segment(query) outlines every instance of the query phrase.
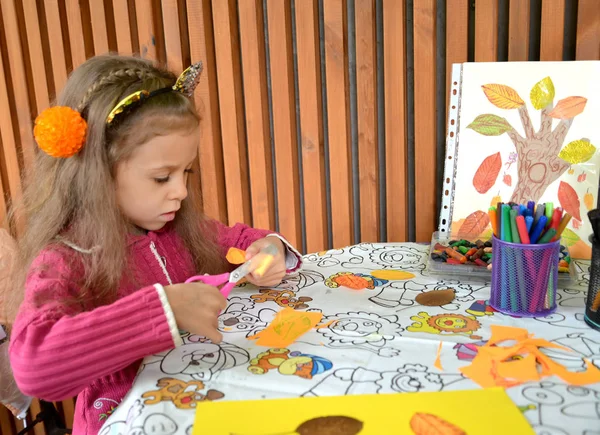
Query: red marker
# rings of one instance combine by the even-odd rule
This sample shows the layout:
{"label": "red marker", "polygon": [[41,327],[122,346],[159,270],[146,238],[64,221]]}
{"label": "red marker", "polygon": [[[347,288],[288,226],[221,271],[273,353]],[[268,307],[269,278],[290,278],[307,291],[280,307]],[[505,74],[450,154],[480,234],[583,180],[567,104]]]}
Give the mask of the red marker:
{"label": "red marker", "polygon": [[521,239],[521,243],[526,244],[530,244],[529,234],[528,234],[524,216],[520,215],[516,217],[516,222],[519,235],[520,239]]}

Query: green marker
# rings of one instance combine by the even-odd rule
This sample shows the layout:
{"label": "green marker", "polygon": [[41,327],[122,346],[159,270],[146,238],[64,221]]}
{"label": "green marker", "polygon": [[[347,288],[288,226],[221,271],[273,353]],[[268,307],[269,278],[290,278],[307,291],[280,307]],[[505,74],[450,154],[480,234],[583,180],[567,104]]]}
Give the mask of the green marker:
{"label": "green marker", "polygon": [[505,204],[502,208],[502,240],[510,243],[512,242],[512,238],[510,222],[510,207]]}
{"label": "green marker", "polygon": [[554,228],[549,228],[544,234],[538,241],[537,243],[540,244],[548,243],[553,238],[556,233],[556,229]]}
{"label": "green marker", "polygon": [[553,202],[547,202],[545,205],[545,214],[547,218],[547,222],[546,226],[549,227],[551,223],[552,217],[554,211]]}
{"label": "green marker", "polygon": [[510,222],[511,228],[512,242],[515,243],[521,243],[520,237],[518,232],[518,228],[516,222],[517,211],[511,208],[510,213]]}

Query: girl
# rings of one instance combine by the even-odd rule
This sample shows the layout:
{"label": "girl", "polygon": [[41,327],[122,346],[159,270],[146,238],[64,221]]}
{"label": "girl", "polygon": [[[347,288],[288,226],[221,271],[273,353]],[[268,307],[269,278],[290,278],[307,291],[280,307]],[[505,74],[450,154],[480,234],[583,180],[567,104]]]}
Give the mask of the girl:
{"label": "girl", "polygon": [[217,288],[200,283],[182,283],[196,273],[222,274],[228,267],[224,255],[230,246],[246,250],[248,259],[270,243],[278,247],[278,255],[261,277],[249,275],[248,280],[259,286],[277,285],[285,274],[300,267],[300,256],[280,236],[240,224],[230,227],[202,217],[194,200],[199,196],[187,193],[199,183],[192,179],[199,141],[199,119],[191,97],[201,71],[201,64],[192,65],[179,79],[139,58],[109,55],[91,58],[72,73],[55,107],[39,115],[33,132],[40,148],[25,196],[26,231],[21,248],[25,296],[11,332],[10,359],[18,385],[25,394],[54,402],[77,395],[73,434],[96,434],[101,426],[99,411],[92,406],[98,398],[120,401],[131,386],[142,358],[180,345],[179,328],[218,342],[223,338],[217,328],[217,316],[227,303]]}

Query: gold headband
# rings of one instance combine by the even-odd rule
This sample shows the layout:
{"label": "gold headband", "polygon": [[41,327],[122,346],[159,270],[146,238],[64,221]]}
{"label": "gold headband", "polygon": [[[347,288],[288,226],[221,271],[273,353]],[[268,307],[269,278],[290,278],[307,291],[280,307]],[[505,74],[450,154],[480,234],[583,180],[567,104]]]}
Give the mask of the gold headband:
{"label": "gold headband", "polygon": [[197,62],[189,67],[181,73],[176,82],[173,86],[159,89],[152,91],[143,90],[137,91],[123,98],[111,111],[107,117],[106,124],[109,126],[113,124],[114,120],[122,115],[129,113],[139,106],[145,101],[153,96],[172,91],[179,92],[187,97],[191,97],[198,84],[203,68],[202,62]]}

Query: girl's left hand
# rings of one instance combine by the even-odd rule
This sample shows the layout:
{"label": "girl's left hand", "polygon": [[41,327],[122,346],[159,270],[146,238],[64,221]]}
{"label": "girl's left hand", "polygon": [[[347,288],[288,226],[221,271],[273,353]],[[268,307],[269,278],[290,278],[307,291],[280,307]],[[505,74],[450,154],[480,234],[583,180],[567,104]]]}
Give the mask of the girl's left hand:
{"label": "girl's left hand", "polygon": [[265,269],[263,274],[259,275],[256,271],[251,273],[246,277],[248,281],[258,286],[263,287],[273,286],[279,284],[282,280],[286,273],[285,251],[285,247],[282,241],[278,237],[269,236],[257,240],[246,249],[246,261],[252,258],[260,252],[260,250],[270,245],[276,246],[278,251],[273,260]]}

